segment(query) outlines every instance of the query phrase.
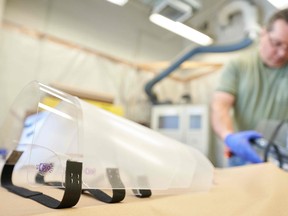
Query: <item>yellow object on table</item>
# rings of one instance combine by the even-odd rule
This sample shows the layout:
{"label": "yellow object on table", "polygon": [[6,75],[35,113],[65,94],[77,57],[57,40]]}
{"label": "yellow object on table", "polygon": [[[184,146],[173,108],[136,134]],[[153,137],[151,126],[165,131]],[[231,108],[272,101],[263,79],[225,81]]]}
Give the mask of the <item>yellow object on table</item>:
{"label": "yellow object on table", "polygon": [[[96,101],[88,99],[81,99],[87,102],[97,106],[108,111],[112,113],[120,116],[124,116],[124,111],[122,107],[109,103]],[[43,103],[46,105],[53,107],[58,106],[56,105],[60,102],[59,99],[52,97],[45,97],[42,102]]]}

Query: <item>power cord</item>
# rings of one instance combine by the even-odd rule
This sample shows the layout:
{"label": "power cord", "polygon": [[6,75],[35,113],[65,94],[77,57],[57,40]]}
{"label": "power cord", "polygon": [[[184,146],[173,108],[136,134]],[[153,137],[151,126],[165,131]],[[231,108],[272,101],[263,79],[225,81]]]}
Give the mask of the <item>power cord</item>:
{"label": "power cord", "polygon": [[277,126],[273,132],[264,151],[264,162],[266,162],[268,161],[268,157],[270,152],[270,149],[273,148],[274,150],[279,163],[279,168],[283,168],[283,157],[278,147],[275,143],[275,139],[280,129],[286,121],[287,120],[282,120]]}

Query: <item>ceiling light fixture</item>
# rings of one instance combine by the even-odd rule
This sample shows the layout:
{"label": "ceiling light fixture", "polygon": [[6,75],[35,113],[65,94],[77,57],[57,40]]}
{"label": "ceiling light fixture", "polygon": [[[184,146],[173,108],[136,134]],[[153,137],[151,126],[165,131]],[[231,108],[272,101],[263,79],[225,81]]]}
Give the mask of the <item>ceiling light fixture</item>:
{"label": "ceiling light fixture", "polygon": [[153,13],[155,14],[151,14],[149,18],[151,22],[152,22],[162,27],[179,35],[198,44],[203,45],[203,46],[212,44],[213,40],[208,36],[184,24],[179,22],[176,22],[159,14]]}
{"label": "ceiling light fixture", "polygon": [[129,0],[107,0],[107,1],[120,6],[124,6],[128,1]]}
{"label": "ceiling light fixture", "polygon": [[288,7],[288,0],[268,0],[268,2],[269,2],[275,7],[278,9],[283,9],[287,7]]}

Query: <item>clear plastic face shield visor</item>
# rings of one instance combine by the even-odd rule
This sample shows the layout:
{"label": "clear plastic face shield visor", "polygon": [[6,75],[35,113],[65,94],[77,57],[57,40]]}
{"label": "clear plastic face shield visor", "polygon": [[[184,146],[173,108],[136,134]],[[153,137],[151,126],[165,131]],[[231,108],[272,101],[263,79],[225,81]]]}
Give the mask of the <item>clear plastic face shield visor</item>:
{"label": "clear plastic face shield visor", "polygon": [[[196,149],[164,136],[150,129],[128,120],[110,113],[84,101],[50,87],[37,82],[32,82],[19,94],[11,108],[6,121],[1,130],[1,140],[0,147],[8,150],[8,157],[2,170],[1,183],[7,185],[7,168],[9,164],[13,166],[9,172],[13,179],[9,184],[36,188],[44,185],[65,188],[63,200],[49,207],[56,208],[70,207],[76,204],[81,193],[86,192],[100,200],[108,203],[121,201],[125,196],[125,190],[130,191],[140,197],[148,197],[153,193],[169,191],[206,191],[211,187],[213,176],[213,167],[209,160]],[[74,196],[74,203],[67,204],[64,196]],[[112,197],[101,191],[106,190],[113,190]]]}
{"label": "clear plastic face shield visor", "polygon": [[[0,147],[7,152],[7,158],[2,169],[1,178],[1,185],[11,191],[21,196],[33,199],[51,208],[62,208],[74,206],[78,202],[81,192],[81,181],[82,167],[79,142],[80,140],[81,109],[77,98],[64,93],[50,87],[37,82],[32,82],[23,89],[17,97],[11,107],[4,123],[1,128]],[[42,186],[44,181],[53,182],[57,183],[57,187],[66,188],[62,202],[47,196],[38,191],[34,191],[38,186]],[[69,200],[68,201],[68,197],[73,197]],[[31,190],[26,188],[33,188]]]}

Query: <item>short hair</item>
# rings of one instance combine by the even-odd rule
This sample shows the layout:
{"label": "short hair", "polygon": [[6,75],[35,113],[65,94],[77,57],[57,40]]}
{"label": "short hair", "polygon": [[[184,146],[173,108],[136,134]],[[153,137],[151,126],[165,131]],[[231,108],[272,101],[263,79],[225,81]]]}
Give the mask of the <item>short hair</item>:
{"label": "short hair", "polygon": [[271,16],[267,23],[266,27],[268,31],[271,31],[273,28],[273,26],[275,22],[276,21],[280,19],[285,21],[288,25],[288,8],[284,9],[278,11]]}

